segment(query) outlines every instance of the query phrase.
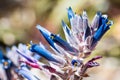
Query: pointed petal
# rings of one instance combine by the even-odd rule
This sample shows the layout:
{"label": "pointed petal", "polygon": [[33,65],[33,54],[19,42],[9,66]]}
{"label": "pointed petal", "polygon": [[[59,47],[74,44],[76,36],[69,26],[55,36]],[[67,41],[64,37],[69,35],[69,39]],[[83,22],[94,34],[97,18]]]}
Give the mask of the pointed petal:
{"label": "pointed petal", "polygon": [[99,59],[103,57],[100,56],[97,56],[93,58],[87,62],[84,66],[85,67],[90,68],[94,67],[99,66],[99,63],[95,62],[94,61]]}
{"label": "pointed petal", "polygon": [[70,19],[74,17],[74,12],[73,12],[71,7],[69,7],[68,10],[68,18],[70,22]]}
{"label": "pointed petal", "polygon": [[21,75],[25,78],[29,80],[41,80],[34,75],[24,66],[22,66],[22,68],[15,71],[20,75]]}
{"label": "pointed petal", "polygon": [[[17,52],[16,51],[17,47],[16,46],[12,46],[11,50],[8,51],[6,55],[17,67],[19,65],[18,61],[19,57],[18,59],[19,55],[15,53]],[[14,56],[13,57],[13,55],[14,55]]]}
{"label": "pointed petal", "polygon": [[101,16],[101,12],[97,12],[97,14],[95,15],[91,25],[91,28],[94,30],[92,31],[96,31],[99,25],[100,19],[102,15]]}
{"label": "pointed petal", "polygon": [[[32,44],[30,49],[31,51],[36,53],[43,57],[49,61],[61,64],[63,64],[66,62],[63,61],[61,61],[63,60],[57,57],[56,59],[56,56],[52,54],[52,53],[45,49],[44,49],[38,45],[37,44],[33,44],[33,46]],[[63,63],[63,62],[64,62],[64,63]]]}
{"label": "pointed petal", "polygon": [[[51,39],[58,45],[61,46],[64,50],[72,52],[78,53],[78,50],[71,46],[59,36],[52,34],[50,35],[54,38]],[[74,54],[72,55],[76,55],[78,54]]]}
{"label": "pointed petal", "polygon": [[36,63],[37,61],[31,57],[26,54],[21,52],[21,51],[17,49],[16,52],[22,56],[29,61],[33,63]]}
{"label": "pointed petal", "polygon": [[79,17],[77,14],[78,22],[78,26],[77,26],[80,33],[83,33],[83,20],[81,14]]}
{"label": "pointed petal", "polygon": [[107,19],[108,16],[106,15],[102,15],[100,18],[99,25],[97,31],[99,29],[101,25],[106,24],[108,21],[108,17]]}
{"label": "pointed petal", "polygon": [[37,28],[41,33],[47,41],[55,50],[59,52],[59,51],[55,46],[53,41],[52,40],[50,35],[52,34],[47,30],[39,25],[36,26]]}
{"label": "pointed petal", "polygon": [[[59,52],[60,51],[56,48],[55,44],[59,45],[61,47],[67,51],[74,52],[76,52],[77,54],[78,50],[71,46],[64,40],[59,36],[51,33],[47,31],[47,30],[39,26],[37,26],[37,27],[45,38],[52,47]],[[46,32],[45,33],[45,31],[46,31]]]}
{"label": "pointed petal", "polygon": [[[106,31],[110,29],[110,26],[114,23],[111,21],[110,20],[109,24],[102,24],[100,27],[95,33],[93,37],[93,39],[92,46],[94,44],[101,39],[101,38],[106,32]],[[103,23],[104,23],[104,22],[103,21]]]}
{"label": "pointed petal", "polygon": [[65,34],[66,39],[69,44],[73,46],[76,46],[78,44],[75,39],[72,33],[67,25],[67,23],[66,25],[64,21],[62,21],[62,24],[63,30]]}
{"label": "pointed petal", "polygon": [[82,17],[76,14],[75,17],[70,20],[71,25],[71,29],[73,32],[74,33],[82,33],[83,31],[83,24]]}
{"label": "pointed petal", "polygon": [[33,46],[32,44],[30,49],[32,52],[36,52],[36,53],[50,61],[55,61],[56,63],[56,61],[53,57],[52,55],[48,50],[44,49],[38,45],[37,44],[33,44]]}
{"label": "pointed petal", "polygon": [[19,51],[26,52],[26,45],[24,45],[20,43],[19,45],[18,43],[18,49],[19,49],[21,50]]}
{"label": "pointed petal", "polygon": [[88,19],[86,11],[83,11],[82,17],[83,19],[83,29],[84,33],[85,33],[88,26]]}
{"label": "pointed petal", "polygon": [[[62,27],[65,34],[65,37],[72,35],[71,34],[71,32],[68,26],[67,27],[67,23],[66,25],[65,23],[62,19]],[[68,38],[66,38],[66,39],[67,39]]]}

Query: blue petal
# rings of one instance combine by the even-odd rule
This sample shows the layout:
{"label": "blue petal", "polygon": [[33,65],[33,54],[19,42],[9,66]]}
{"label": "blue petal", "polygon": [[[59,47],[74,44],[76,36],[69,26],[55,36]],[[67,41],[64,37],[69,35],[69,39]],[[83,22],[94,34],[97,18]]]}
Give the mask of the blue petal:
{"label": "blue petal", "polygon": [[37,25],[37,28],[41,33],[47,41],[55,50],[59,52],[57,48],[55,46],[53,41],[52,40],[50,35],[52,34],[47,30],[39,25]]}
{"label": "blue petal", "polygon": [[72,45],[76,45],[75,42],[76,44],[76,40],[74,40],[73,36],[74,38],[73,34],[72,34],[70,29],[64,21],[62,19],[62,26],[65,36],[66,39],[68,43]]}
{"label": "blue petal", "polygon": [[0,49],[0,60],[3,59],[3,53]]}
{"label": "blue petal", "polygon": [[71,32],[69,28],[62,19],[62,26],[65,34],[66,34],[70,36]]}
{"label": "blue petal", "polygon": [[37,61],[31,57],[26,54],[22,53],[21,51],[17,49],[16,52],[22,56],[29,61],[33,63],[36,63]]}
{"label": "blue petal", "polygon": [[[110,29],[110,27],[113,23],[111,20],[109,24],[105,24],[107,23],[101,25],[100,27],[95,33],[93,37],[93,44],[100,40],[102,36],[106,33],[106,31]],[[105,22],[107,21],[103,21],[103,23]]]}
{"label": "blue petal", "polygon": [[68,18],[70,22],[70,19],[74,17],[75,16],[74,12],[73,12],[71,7],[69,7],[68,10]]}
{"label": "blue petal", "polygon": [[39,26],[39,24],[37,27],[40,31],[44,37],[53,48],[59,52],[59,50],[55,47],[54,43],[55,43],[63,48],[64,50],[72,52],[78,52],[78,50],[73,47],[72,47],[65,41],[59,36],[51,33],[44,28]]}
{"label": "blue petal", "polygon": [[100,16],[100,20],[98,28],[99,29],[101,25],[106,24],[108,22],[107,15],[103,15],[105,16]]}
{"label": "blue petal", "polygon": [[49,61],[58,62],[52,55],[53,54],[48,51],[49,50],[44,49],[38,45],[36,44],[32,44],[34,45],[31,45],[30,51],[34,52],[45,58]]}
{"label": "blue petal", "polygon": [[61,37],[54,34],[51,34],[52,40],[57,44],[63,48],[64,50],[72,52],[78,52],[78,50],[73,47],[70,46],[69,43],[68,43],[61,38]]}

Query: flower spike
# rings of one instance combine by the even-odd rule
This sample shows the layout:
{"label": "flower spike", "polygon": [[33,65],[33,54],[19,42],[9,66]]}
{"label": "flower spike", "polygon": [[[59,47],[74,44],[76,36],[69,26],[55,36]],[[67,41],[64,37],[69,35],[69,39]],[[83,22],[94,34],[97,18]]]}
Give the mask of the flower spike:
{"label": "flower spike", "polygon": [[[58,75],[55,77],[58,77],[64,80],[82,80],[85,76],[89,77],[86,74],[87,69],[101,65],[95,61],[103,57],[100,56],[94,57],[90,60],[85,63],[84,64],[84,59],[88,57],[91,54],[98,42],[102,37],[110,28],[110,26],[114,23],[110,20],[109,20],[107,15],[102,15],[102,13],[101,12],[97,12],[91,24],[89,24],[88,17],[86,11],[83,11],[82,15],[75,14],[72,10],[72,9],[70,6],[67,10],[69,20],[71,28],[62,20],[62,27],[65,34],[65,36],[66,40],[62,39],[59,35],[54,34],[50,32],[46,29],[42,27],[39,25],[36,26],[37,28],[46,40],[50,45],[50,46],[56,54],[52,54],[52,52],[48,51],[41,43],[39,44],[35,44],[31,43],[30,47],[29,45],[29,50],[32,52],[36,52],[34,53],[43,57],[48,60],[49,65],[43,64],[45,63],[36,62],[30,57],[25,54],[24,54],[19,51],[16,51],[25,58],[26,58],[27,61],[20,61],[26,64],[32,66],[30,67],[41,69],[44,73],[44,70],[52,76],[53,74]],[[27,77],[28,78],[30,79],[31,78]],[[53,79],[52,77],[51,80]]]}
{"label": "flower spike", "polygon": [[[99,66],[100,64],[95,61],[103,57],[99,56],[94,57],[86,62],[84,60],[88,57],[89,57],[92,52],[96,46],[98,42],[103,36],[110,28],[110,26],[114,23],[110,20],[109,20],[107,15],[102,15],[102,13],[101,12],[97,12],[91,24],[89,24],[89,20],[87,14],[87,13],[85,10],[81,15],[75,14],[70,6],[67,10],[68,17],[70,25],[70,28],[62,19],[62,26],[65,36],[66,40],[65,40],[57,34],[54,34],[50,32],[46,29],[38,25],[36,27],[40,32],[49,44],[51,49],[53,50],[46,49],[44,45],[41,43],[35,44],[31,41],[27,48],[26,49],[27,46],[19,43],[18,48],[15,46],[12,47],[12,51],[7,54],[11,60],[11,62],[7,57],[7,60],[5,59],[3,53],[2,55],[0,51],[0,65],[4,66],[3,70],[7,70],[12,67],[10,65],[9,67],[9,63],[11,65],[12,62],[16,63],[17,68],[19,68],[15,71],[22,76],[24,78],[30,80],[41,80],[35,76],[35,75],[31,73],[30,69],[35,68],[36,68],[42,71],[49,79],[50,80],[82,80],[84,76],[85,77],[89,77],[87,73],[86,74],[87,69]],[[40,57],[42,57],[46,59],[48,64],[40,62],[39,61]],[[15,60],[11,55],[12,54],[16,55],[16,56]],[[17,55],[16,53],[17,51]]]}

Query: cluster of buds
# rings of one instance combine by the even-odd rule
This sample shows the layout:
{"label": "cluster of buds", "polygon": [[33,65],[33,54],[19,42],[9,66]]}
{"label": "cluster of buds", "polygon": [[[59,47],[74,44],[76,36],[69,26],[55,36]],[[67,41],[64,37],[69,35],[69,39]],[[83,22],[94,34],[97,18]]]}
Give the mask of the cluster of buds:
{"label": "cluster of buds", "polygon": [[[110,28],[110,27],[113,23],[112,21],[108,20],[107,15],[102,15],[101,12],[97,12],[91,24],[89,25],[88,19],[86,11],[83,11],[82,15],[75,14],[72,10],[70,6],[67,10],[68,12],[68,17],[70,24],[71,30],[68,26],[63,20],[62,23],[63,30],[65,34],[66,40],[63,39],[59,36],[61,35],[54,34],[50,32],[44,28],[39,25],[36,26],[36,27],[40,32],[49,44],[52,50],[53,51],[49,51],[42,43],[36,44],[32,43],[32,40],[28,46],[28,49],[26,45],[20,44],[17,49],[16,47],[14,50],[14,54],[17,55],[14,59],[11,59],[10,54],[9,52],[8,55],[8,56],[12,63],[13,62],[16,66],[17,67],[15,70],[16,74],[21,76],[29,80],[42,80],[42,78],[40,79],[36,76],[31,73],[30,68],[37,68],[42,71],[46,73],[45,74],[50,76],[50,79],[48,80],[81,80],[85,77],[86,77],[90,76],[86,73],[87,69],[98,66],[100,65],[95,61],[103,57],[99,56],[94,57],[86,62],[84,60],[91,55],[91,54],[98,42],[102,37]],[[38,60],[42,57],[45,58],[48,62],[48,64],[41,62]]]}

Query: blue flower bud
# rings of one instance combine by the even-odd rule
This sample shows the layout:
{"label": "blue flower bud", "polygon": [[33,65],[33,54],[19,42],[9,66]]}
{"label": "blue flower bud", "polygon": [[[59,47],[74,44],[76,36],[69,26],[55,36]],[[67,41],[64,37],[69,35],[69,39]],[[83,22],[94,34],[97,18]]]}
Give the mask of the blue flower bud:
{"label": "blue flower bud", "polygon": [[53,54],[48,51],[49,50],[44,49],[38,45],[36,44],[32,44],[34,45],[31,45],[30,51],[34,52],[45,58],[49,61],[58,62],[52,55]]}
{"label": "blue flower bud", "polygon": [[74,12],[73,12],[71,7],[69,7],[68,10],[68,18],[70,22],[70,19],[74,17],[75,16]]}

